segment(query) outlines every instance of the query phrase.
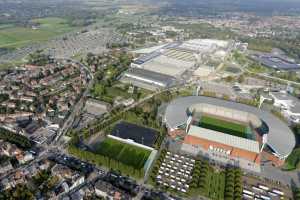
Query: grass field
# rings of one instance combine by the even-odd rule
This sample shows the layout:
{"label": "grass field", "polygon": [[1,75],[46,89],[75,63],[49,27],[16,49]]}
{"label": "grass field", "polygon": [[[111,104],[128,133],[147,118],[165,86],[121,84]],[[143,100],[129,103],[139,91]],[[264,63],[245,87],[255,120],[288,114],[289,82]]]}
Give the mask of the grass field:
{"label": "grass field", "polygon": [[244,138],[247,138],[247,133],[246,135],[247,127],[244,125],[243,125],[236,123],[231,122],[223,120],[208,116],[202,116],[200,122],[199,126],[205,128],[221,132],[232,135]]}
{"label": "grass field", "polygon": [[109,138],[107,138],[102,142],[96,150],[96,153],[98,153],[104,156],[106,156],[122,163],[133,167],[137,169],[141,169],[144,165],[148,158],[151,152],[145,149],[144,149],[131,145]]}
{"label": "grass field", "polygon": [[19,27],[11,25],[0,25],[0,48],[12,48],[21,47],[29,44],[34,42],[45,41],[51,38],[70,31],[75,28],[69,25],[66,19],[58,18],[42,18],[40,19],[36,19],[31,21],[41,24],[37,30],[33,30],[32,28],[28,27]]}

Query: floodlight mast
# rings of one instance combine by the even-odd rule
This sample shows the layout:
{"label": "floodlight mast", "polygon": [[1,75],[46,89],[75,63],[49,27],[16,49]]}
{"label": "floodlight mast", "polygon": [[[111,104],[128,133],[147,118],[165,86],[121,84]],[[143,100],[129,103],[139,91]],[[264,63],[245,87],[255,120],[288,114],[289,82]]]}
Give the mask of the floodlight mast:
{"label": "floodlight mast", "polygon": [[192,115],[190,115],[187,120],[186,125],[186,133],[188,133],[189,129],[191,123],[193,118]]}
{"label": "floodlight mast", "polygon": [[268,138],[268,134],[264,134],[262,138],[262,144],[263,142],[260,152],[262,152],[264,148],[267,143]]}

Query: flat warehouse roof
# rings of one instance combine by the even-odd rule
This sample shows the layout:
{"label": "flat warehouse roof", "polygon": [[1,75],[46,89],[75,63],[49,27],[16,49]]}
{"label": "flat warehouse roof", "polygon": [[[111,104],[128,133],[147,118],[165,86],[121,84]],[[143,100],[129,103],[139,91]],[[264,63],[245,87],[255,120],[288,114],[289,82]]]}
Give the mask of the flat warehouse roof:
{"label": "flat warehouse roof", "polygon": [[198,96],[190,96],[176,99],[169,104],[166,110],[164,118],[166,123],[169,128],[176,128],[181,125],[185,124],[188,118],[187,112],[188,108],[195,104],[204,103],[217,106],[226,107],[232,109],[244,111],[255,115],[268,125],[269,129],[268,138],[267,144],[279,155],[285,157],[289,155],[292,151],[296,144],[295,137],[293,133],[286,123],[282,121],[269,112],[258,109],[258,108],[238,103],[210,97]]}
{"label": "flat warehouse roof", "polygon": [[155,72],[143,69],[137,68],[132,68],[124,74],[126,75],[126,74],[135,76],[150,80],[157,82],[163,83],[163,84],[167,85],[171,85],[175,80],[176,79],[172,77],[164,74],[162,74]]}
{"label": "flat warehouse roof", "polygon": [[191,68],[195,65],[195,62],[193,61],[186,61],[173,58],[165,56],[166,55],[162,55],[160,56],[155,58],[143,64],[141,67],[146,70],[152,71],[158,73],[176,77],[176,76],[180,75],[186,71],[187,70]]}

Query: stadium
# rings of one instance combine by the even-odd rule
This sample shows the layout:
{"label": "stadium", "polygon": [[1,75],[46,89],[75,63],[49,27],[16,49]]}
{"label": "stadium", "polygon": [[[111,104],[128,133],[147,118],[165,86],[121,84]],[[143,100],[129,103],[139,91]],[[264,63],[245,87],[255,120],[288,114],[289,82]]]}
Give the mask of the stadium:
{"label": "stadium", "polygon": [[288,126],[282,121],[270,113],[248,105],[223,100],[210,97],[198,96],[190,96],[176,99],[169,104],[165,113],[164,120],[169,131],[169,134],[177,139],[182,139],[181,151],[194,155],[201,155],[222,164],[237,166],[250,171],[260,172],[260,165],[262,160],[272,161],[275,165],[282,165],[285,159],[292,151],[296,143],[294,135]]}

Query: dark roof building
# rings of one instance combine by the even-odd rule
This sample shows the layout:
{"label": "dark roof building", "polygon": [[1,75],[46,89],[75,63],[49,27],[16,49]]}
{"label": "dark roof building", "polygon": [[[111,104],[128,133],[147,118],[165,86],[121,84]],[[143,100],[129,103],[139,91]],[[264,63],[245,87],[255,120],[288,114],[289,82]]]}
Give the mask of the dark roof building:
{"label": "dark roof building", "polygon": [[114,128],[111,134],[111,135],[122,138],[123,139],[128,139],[132,140],[137,143],[151,147],[153,147],[158,135],[158,133],[156,130],[139,126],[138,125],[126,122],[119,122]]}
{"label": "dark roof building", "polygon": [[[129,82],[135,85],[136,82],[140,82],[148,85],[153,86],[156,88],[164,88],[172,86],[175,82],[176,80],[174,77],[159,73],[143,69],[137,68],[131,68],[129,71],[125,72],[123,77],[123,81],[128,82]],[[139,86],[141,85],[136,85]]]}
{"label": "dark roof building", "polygon": [[251,56],[251,58],[267,67],[269,67],[278,70],[299,70],[300,68],[300,64],[298,64],[280,56],[269,54],[255,54]]}

